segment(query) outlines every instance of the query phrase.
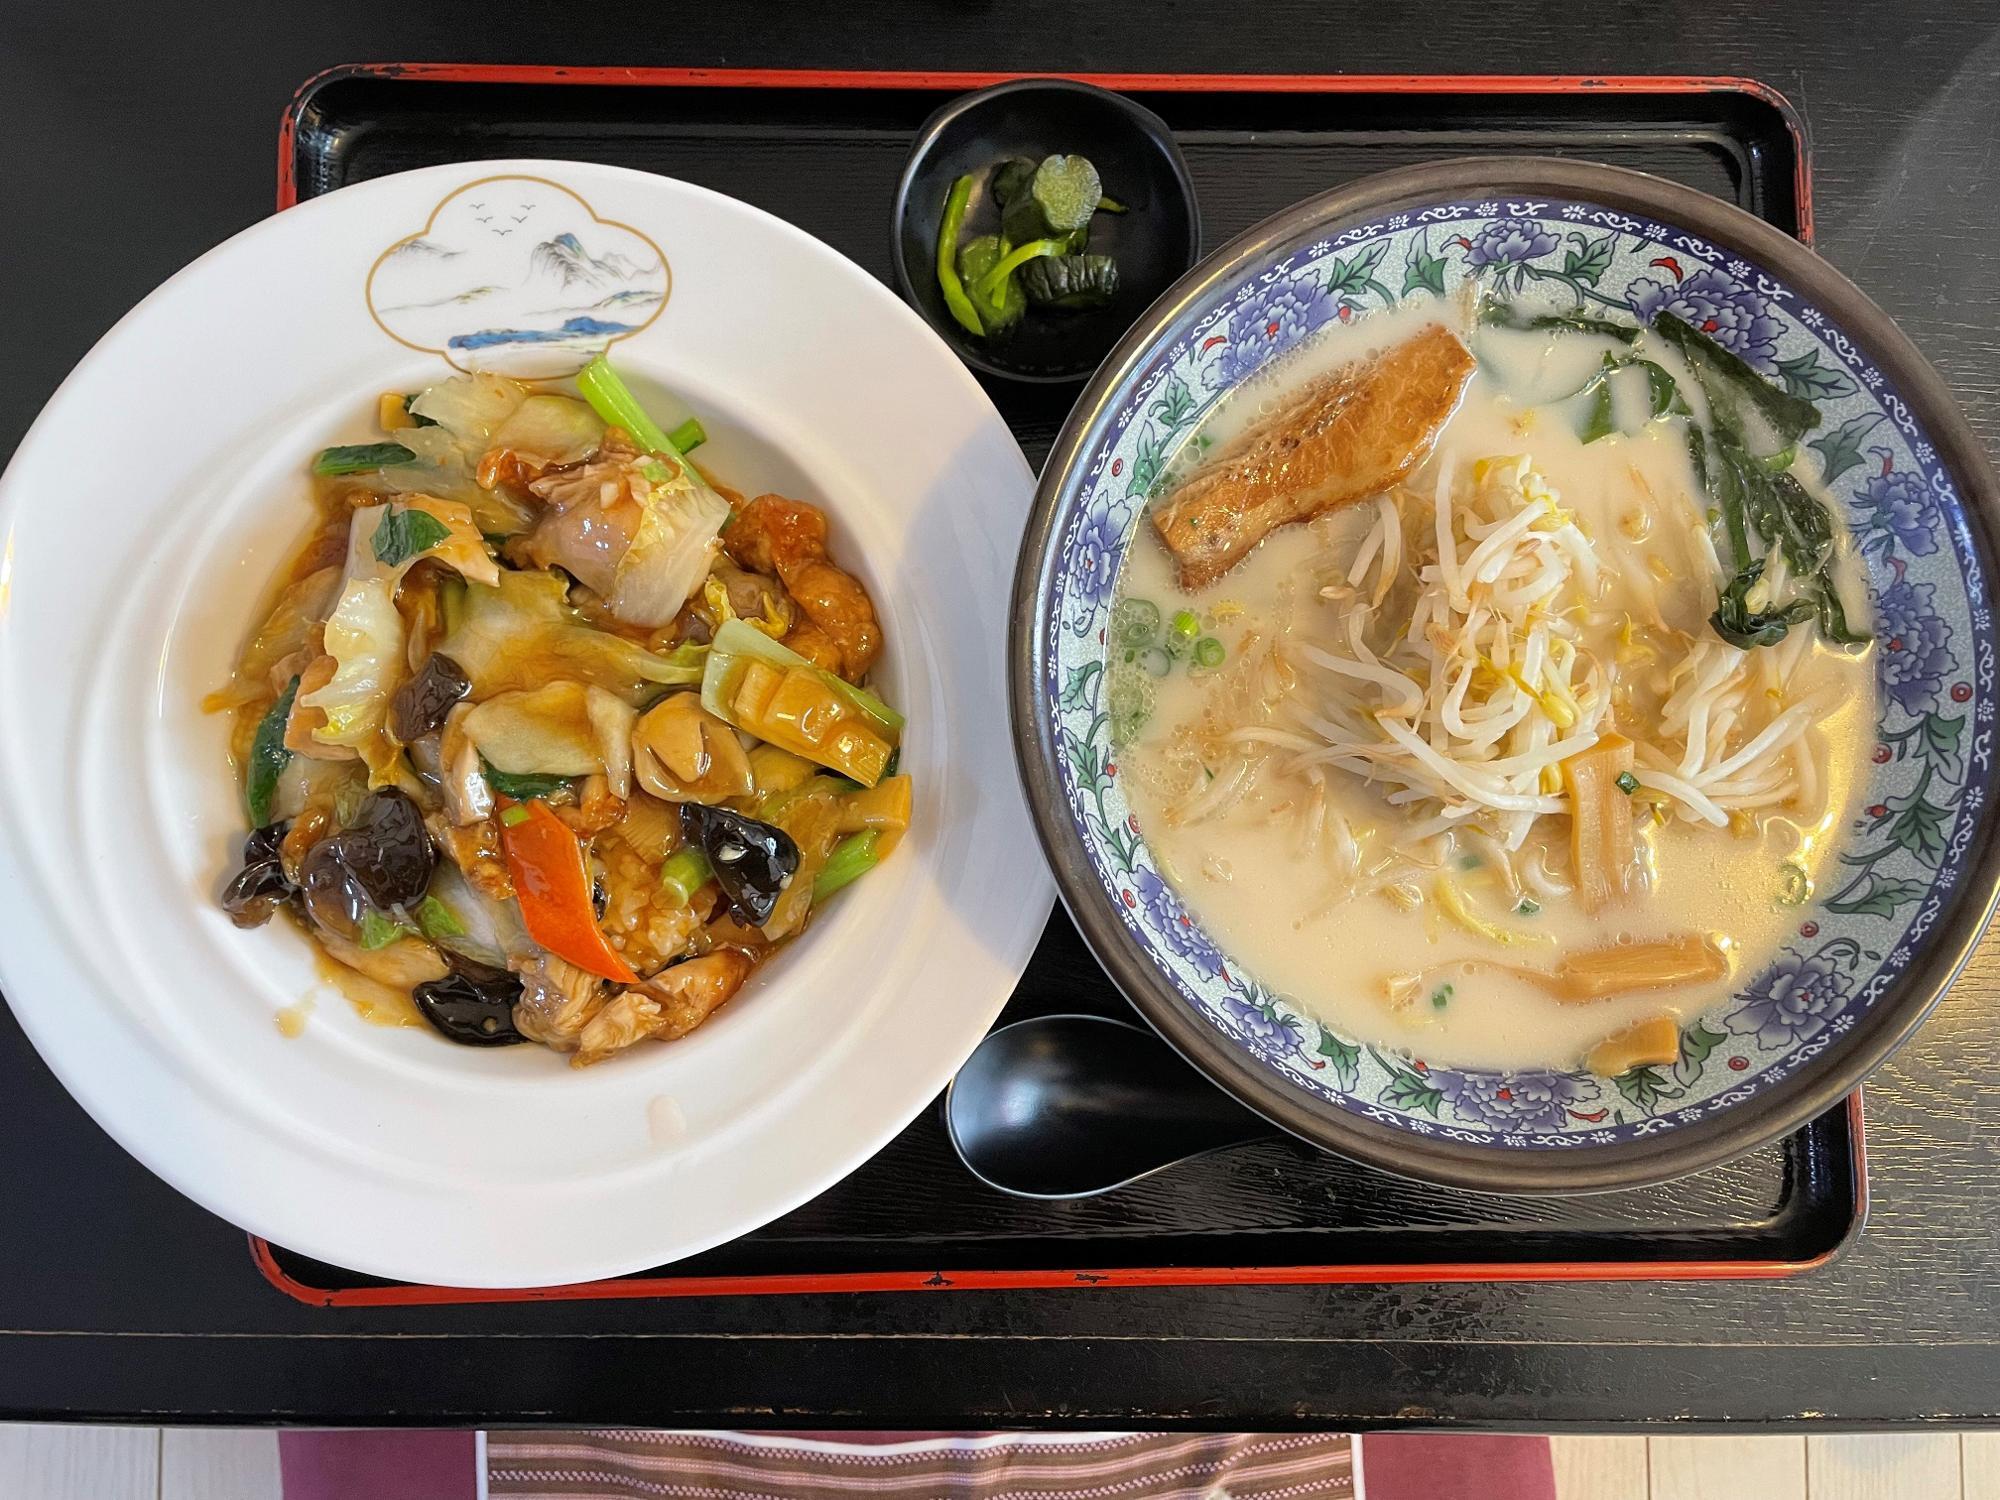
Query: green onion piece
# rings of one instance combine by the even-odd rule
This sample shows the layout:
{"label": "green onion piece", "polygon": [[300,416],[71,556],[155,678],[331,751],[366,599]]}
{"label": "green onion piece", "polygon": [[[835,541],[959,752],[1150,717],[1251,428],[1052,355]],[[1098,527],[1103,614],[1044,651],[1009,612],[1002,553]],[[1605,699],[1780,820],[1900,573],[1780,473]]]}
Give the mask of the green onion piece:
{"label": "green onion piece", "polygon": [[365,950],[378,950],[404,937],[410,930],[371,908],[364,913],[361,924],[360,943]]}
{"label": "green onion piece", "polygon": [[415,453],[400,443],[381,442],[370,444],[329,447],[319,454],[313,465],[314,474],[321,477],[332,477],[372,471],[386,467],[409,464],[415,460]]}
{"label": "green onion piece", "polygon": [[868,830],[845,837],[836,845],[813,883],[813,901],[818,903],[865,874],[879,862],[877,851],[880,835],[878,830]]}
{"label": "green onion piece", "polygon": [[1123,214],[1128,212],[1128,207],[1120,201],[1108,195],[1101,195],[1097,204],[1097,211],[1115,214]]}
{"label": "green onion piece", "polygon": [[609,425],[621,427],[646,451],[658,454],[679,452],[671,438],[656,424],[600,353],[575,377],[579,389],[595,413]]}
{"label": "green onion piece", "polygon": [[1532,916],[1538,915],[1542,909],[1541,904],[1531,897],[1523,896],[1517,903],[1514,909],[1515,915]]}
{"label": "green onion piece", "polygon": [[525,806],[516,804],[501,811],[501,820],[504,826],[511,827],[516,827],[528,820],[531,814]]}
{"label": "green onion piece", "polygon": [[1059,256],[1068,253],[1067,239],[1045,239],[1031,241],[1014,249],[1006,255],[990,270],[982,276],[972,289],[975,296],[988,301],[992,300],[994,292],[1022,265],[1031,260],[1047,256]]}
{"label": "green onion piece", "polygon": [[1201,638],[1194,648],[1194,661],[1197,666],[1208,669],[1220,666],[1226,657],[1226,649],[1218,639],[1212,636]]}
{"label": "green onion piece", "polygon": [[1635,775],[1630,771],[1624,771],[1616,778],[1614,783],[1620,791],[1629,796],[1638,790],[1640,784]]}
{"label": "green onion piece", "polygon": [[1448,982],[1437,987],[1429,998],[1433,1008],[1441,1010],[1446,1008],[1454,993],[1454,986]]}
{"label": "green onion piece", "polygon": [[300,680],[295,676],[259,723],[249,752],[246,779],[246,803],[253,828],[261,828],[269,822],[271,801],[280,775],[293,754],[284,743],[286,726]]}
{"label": "green onion piece", "polygon": [[434,895],[426,895],[416,914],[419,927],[424,936],[436,941],[465,935],[466,930],[453,911]]}
{"label": "green onion piece", "polygon": [[1174,634],[1191,640],[1200,635],[1200,622],[1195,613],[1189,610],[1181,610],[1175,614],[1171,622],[1171,630]]}
{"label": "green onion piece", "polygon": [[945,303],[956,321],[974,336],[985,337],[985,328],[959,278],[956,268],[957,247],[974,182],[974,176],[968,173],[955,181],[947,197],[940,229],[935,261],[936,274]]}
{"label": "green onion piece", "polygon": [[708,859],[700,849],[684,845],[663,863],[660,879],[661,888],[674,905],[685,907],[696,892],[712,878],[712,868]]}
{"label": "green onion piece", "polygon": [[674,429],[668,436],[668,440],[676,450],[683,454],[690,452],[706,441],[706,433],[697,419],[690,417]]}
{"label": "green onion piece", "polygon": [[1785,862],[1779,866],[1780,886],[1780,899],[1784,904],[1795,906],[1802,905],[1812,896],[1813,882],[1804,868],[1796,862]]}

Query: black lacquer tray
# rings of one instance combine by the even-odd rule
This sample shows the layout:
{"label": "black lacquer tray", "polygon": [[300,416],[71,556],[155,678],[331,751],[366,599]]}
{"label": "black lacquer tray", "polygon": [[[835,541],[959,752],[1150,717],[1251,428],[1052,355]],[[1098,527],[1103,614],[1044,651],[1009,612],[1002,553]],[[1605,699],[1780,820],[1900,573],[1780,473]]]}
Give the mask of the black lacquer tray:
{"label": "black lacquer tray", "polygon": [[[1866,1208],[1859,1095],[1785,1140],[1712,1171],[1653,1189],[1560,1200],[1494,1198],[1405,1182],[1278,1139],[1238,1146],[1094,1201],[1010,1200],[960,1169],[933,1109],[847,1180],[790,1215],[733,1243],[653,1272],[572,1288],[495,1292],[385,1283],[253,1241],[260,1269],[291,1296],[326,1305],[1021,1286],[1776,1277],[1824,1263],[1859,1230]],[[281,206],[391,171],[504,156],[585,159],[657,171],[727,192],[794,222],[889,281],[889,209],[911,137],[938,103],[997,75],[538,68],[384,64],[338,68],[306,84],[285,119],[279,148]],[[1091,78],[1140,99],[1176,131],[1194,178],[1211,247],[1294,200],[1377,170],[1446,156],[1532,152],[1582,156],[1665,175],[1725,198],[1807,240],[1812,232],[1808,152],[1797,114],[1769,88],[1746,80],[1180,75]],[[1057,1011],[1131,1015],[1059,908],[1002,1021]],[[1032,460],[1040,461],[1068,406],[1069,391],[993,385],[994,396]]]}

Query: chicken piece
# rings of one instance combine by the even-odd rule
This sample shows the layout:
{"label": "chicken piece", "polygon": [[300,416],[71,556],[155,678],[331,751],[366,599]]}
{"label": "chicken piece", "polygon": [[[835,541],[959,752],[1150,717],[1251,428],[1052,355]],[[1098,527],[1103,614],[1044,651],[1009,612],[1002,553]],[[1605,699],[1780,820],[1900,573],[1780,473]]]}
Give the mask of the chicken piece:
{"label": "chicken piece", "polygon": [[724,950],[675,965],[641,986],[623,990],[601,1008],[582,1030],[571,1066],[586,1067],[649,1037],[673,1041],[693,1031],[736,992],[754,964],[748,955],[735,950]]}
{"label": "chicken piece", "polygon": [[[815,506],[766,493],[743,507],[722,534],[723,547],[732,560],[753,571],[776,575],[806,621],[834,644],[839,654],[839,674],[849,681],[861,681],[881,649],[881,633],[867,590],[853,577],[827,559],[827,520]],[[802,624],[790,633],[797,636],[804,628]]]}
{"label": "chicken piece", "polygon": [[881,635],[871,600],[862,586],[853,576],[824,560],[802,564],[781,577],[806,621],[837,645],[840,655],[839,673],[849,681],[861,681],[880,652]]}
{"label": "chicken piece", "polygon": [[532,1040],[562,1052],[576,1052],[583,1032],[606,1003],[603,980],[552,954],[543,953],[531,961],[516,961],[510,964],[522,979],[522,992],[512,1011],[516,1028]]}
{"label": "chicken piece", "polygon": [[1403,479],[1426,458],[1439,432],[1455,410],[1476,364],[1457,333],[1435,324],[1387,350],[1313,380],[1284,409],[1254,426],[1226,451],[1208,460],[1152,513],[1153,526],[1178,565],[1182,588],[1196,591],[1223,575],[1273,530],[1376,495]]}
{"label": "chicken piece", "polygon": [[782,578],[787,570],[827,556],[828,524],[819,508],[774,494],[764,494],[740,507],[723,534],[724,550],[731,560],[743,568]]}
{"label": "chicken piece", "polygon": [[653,1034],[664,1040],[674,1040],[694,1030],[736,993],[755,964],[750,955],[737,949],[719,949],[704,956],[676,964],[646,982],[644,988],[659,1003],[659,1018]]}
{"label": "chicken piece", "polygon": [[581,1032],[570,1066],[579,1068],[589,1066],[652,1036],[661,1019],[660,1003],[641,989],[627,989],[617,994],[595,1014]]}
{"label": "chicken piece", "polygon": [[834,640],[809,620],[802,620],[782,638],[782,644],[817,667],[839,674],[842,670],[843,660],[840,648]]}

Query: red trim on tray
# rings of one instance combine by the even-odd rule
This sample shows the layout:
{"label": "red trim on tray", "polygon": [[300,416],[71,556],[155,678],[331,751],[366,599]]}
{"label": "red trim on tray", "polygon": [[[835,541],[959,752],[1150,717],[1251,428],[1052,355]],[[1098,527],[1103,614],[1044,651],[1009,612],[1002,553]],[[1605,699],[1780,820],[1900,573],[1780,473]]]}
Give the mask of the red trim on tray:
{"label": "red trim on tray", "polygon": [[[1807,1260],[1438,1263],[1295,1266],[1124,1267],[1103,1270],[899,1272],[627,1278],[544,1288],[474,1289],[423,1285],[327,1288],[309,1286],[282,1269],[268,1240],[250,1236],[252,1260],[269,1283],[296,1301],[319,1307],[374,1307],[679,1297],[1082,1287],[1730,1280],[1779,1279],[1820,1268],[1840,1253],[1864,1225],[1868,1207],[1861,1090],[1849,1097],[1855,1204],[1853,1226],[1838,1246]],[[1812,244],[1810,146],[1802,115],[1782,93],[1757,79],[1724,76],[1164,74],[1027,74],[980,71],[913,72],[828,70],[576,67],[434,63],[337,65],[305,81],[283,115],[278,146],[278,208],[298,202],[294,168],[298,113],[323,84],[351,78],[474,82],[742,88],[974,89],[1020,77],[1065,77],[1119,91],[1320,93],[1517,94],[1617,91],[1651,94],[1735,91],[1777,108],[1795,142],[1798,239]]]}
{"label": "red trim on tray", "polygon": [[278,208],[296,204],[295,141],[298,112],[320,86],[349,77],[432,81],[688,87],[972,90],[1023,77],[1062,77],[1124,92],[1417,93],[1515,94],[1601,92],[1656,93],[1739,92],[1777,109],[1794,141],[1799,240],[1813,243],[1810,148],[1804,116],[1781,91],[1758,79],[1721,75],[1556,75],[1027,73],[983,71],[915,71],[564,66],[420,62],[343,64],[322,71],[303,83],[283,115],[279,139]]}
{"label": "red trim on tray", "polygon": [[388,1307],[684,1297],[972,1290],[1202,1286],[1752,1280],[1783,1279],[1822,1267],[1838,1256],[1862,1229],[1868,1208],[1861,1090],[1848,1096],[1855,1202],[1852,1226],[1841,1242],[1820,1255],[1804,1260],[1712,1260],[1597,1262],[1473,1262],[1283,1266],[1172,1266],[1076,1270],[892,1272],[625,1278],[542,1288],[496,1289],[404,1284],[347,1288],[315,1288],[282,1269],[268,1240],[250,1236],[252,1260],[268,1282],[294,1300],[316,1307]]}

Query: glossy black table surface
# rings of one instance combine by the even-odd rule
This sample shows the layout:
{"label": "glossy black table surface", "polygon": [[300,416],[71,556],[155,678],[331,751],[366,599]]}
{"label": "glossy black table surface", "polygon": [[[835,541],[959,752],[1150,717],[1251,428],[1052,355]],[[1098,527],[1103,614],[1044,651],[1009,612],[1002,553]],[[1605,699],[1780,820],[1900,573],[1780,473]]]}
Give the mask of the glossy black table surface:
{"label": "glossy black table surface", "polygon": [[[1860,1241],[1834,1265],[1794,1281],[992,1292],[324,1310],[289,1302],[256,1276],[240,1234],[157,1182],[89,1123],[0,1013],[0,1416],[76,1420],[875,1426],[1087,1425],[1604,1427],[1620,1424],[1961,1424],[2000,1420],[2000,1195],[2000,1047],[1992,1038],[2000,951],[1990,939],[1939,1014],[1867,1091],[1872,1220]],[[2000,12],[1984,5],[1776,7],[1736,0],[1700,7],[1250,4],[953,4],[945,0],[686,8],[203,5],[19,4],[0,17],[0,297],[9,354],[0,387],[0,452],[8,452],[70,365],[128,306],[190,258],[271,210],[277,117],[302,80],[333,63],[390,59],[612,65],[1170,72],[1596,72],[1751,75],[1787,93],[1811,124],[1820,249],[1898,317],[1955,387],[1989,445],[2000,437]]]}

